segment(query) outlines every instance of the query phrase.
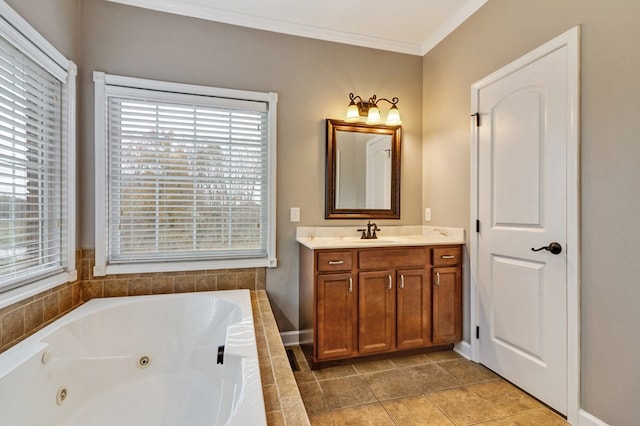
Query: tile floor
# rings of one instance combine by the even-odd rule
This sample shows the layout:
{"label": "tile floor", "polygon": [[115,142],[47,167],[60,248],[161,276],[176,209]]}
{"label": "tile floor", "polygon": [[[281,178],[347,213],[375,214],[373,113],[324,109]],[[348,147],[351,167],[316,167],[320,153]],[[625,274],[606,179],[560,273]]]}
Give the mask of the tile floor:
{"label": "tile floor", "polygon": [[294,352],[301,370],[294,373],[302,397],[312,425],[419,425],[424,426],[439,425],[473,425],[496,426],[519,425],[568,425],[565,420],[536,400],[482,366],[466,360],[453,351],[438,352],[367,362],[363,362],[311,371],[299,347],[295,347]]}

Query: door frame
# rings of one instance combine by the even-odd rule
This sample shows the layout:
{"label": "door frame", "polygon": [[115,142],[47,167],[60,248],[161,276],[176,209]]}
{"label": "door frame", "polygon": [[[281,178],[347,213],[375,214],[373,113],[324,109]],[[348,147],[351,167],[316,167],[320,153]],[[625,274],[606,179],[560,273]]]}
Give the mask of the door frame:
{"label": "door frame", "polygon": [[[580,117],[580,26],[573,28],[475,83],[471,87],[471,111],[474,115],[479,109],[479,90],[554,51],[566,46],[568,57],[568,122],[566,172],[567,216],[567,235],[566,246],[567,268],[567,420],[574,425],[578,424],[580,396],[580,187],[579,170]],[[478,131],[475,117],[471,121],[471,138],[470,233],[470,355],[472,361],[479,362],[479,341],[475,337],[475,329],[479,324],[479,293],[477,288],[478,270],[478,237],[476,231],[476,220],[479,216],[478,163],[479,156]]]}

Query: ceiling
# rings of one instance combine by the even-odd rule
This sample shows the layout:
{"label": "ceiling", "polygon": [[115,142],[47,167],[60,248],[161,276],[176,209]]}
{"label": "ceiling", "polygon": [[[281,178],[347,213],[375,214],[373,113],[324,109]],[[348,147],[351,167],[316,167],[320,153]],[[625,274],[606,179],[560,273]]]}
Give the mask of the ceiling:
{"label": "ceiling", "polygon": [[484,4],[488,0],[323,0],[319,1],[307,0],[107,0],[113,2],[246,27],[311,38],[422,56],[437,44]]}

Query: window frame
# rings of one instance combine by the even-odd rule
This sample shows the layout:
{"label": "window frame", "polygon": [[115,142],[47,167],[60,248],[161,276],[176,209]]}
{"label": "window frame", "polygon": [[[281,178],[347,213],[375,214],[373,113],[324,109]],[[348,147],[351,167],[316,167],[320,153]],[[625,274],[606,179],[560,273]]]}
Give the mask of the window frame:
{"label": "window frame", "polygon": [[63,208],[66,220],[62,225],[61,238],[62,243],[61,260],[61,272],[21,284],[0,293],[0,309],[62,284],[77,281],[76,258],[76,99],[76,87],[77,67],[32,27],[16,12],[4,2],[0,2],[0,35],[61,82],[61,142],[63,151],[61,155],[69,166],[60,176],[64,202]]}
{"label": "window frame", "polygon": [[[95,207],[95,266],[93,272],[93,276],[103,276],[113,274],[123,274],[161,272],[171,272],[260,267],[277,267],[276,248],[276,150],[277,93],[269,92],[256,92],[153,80],[107,74],[100,71],[94,71],[93,76],[95,95]],[[108,226],[109,220],[107,216],[108,200],[108,145],[106,128],[107,124],[107,99],[112,94],[120,94],[128,89],[132,91],[140,90],[212,97],[263,102],[267,104],[268,142],[268,174],[267,183],[268,187],[267,206],[267,253],[265,257],[233,259],[212,259],[176,261],[157,260],[132,263],[110,263],[108,256]]]}

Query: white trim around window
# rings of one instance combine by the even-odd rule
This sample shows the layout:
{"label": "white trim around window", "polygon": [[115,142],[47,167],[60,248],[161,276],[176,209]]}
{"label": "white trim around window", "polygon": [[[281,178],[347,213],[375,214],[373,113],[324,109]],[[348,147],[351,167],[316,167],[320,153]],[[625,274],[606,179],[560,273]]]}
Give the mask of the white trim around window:
{"label": "white trim around window", "polygon": [[[25,272],[25,278],[20,280],[20,273],[11,277],[7,276],[8,281],[0,283],[5,290],[0,295],[0,309],[57,286],[77,279],[75,260],[76,220],[76,85],[77,68],[75,64],[67,59],[10,7],[4,1],[0,0],[0,37],[15,49],[16,58],[21,55],[25,61],[30,62],[31,72],[36,72],[43,76],[48,75],[59,82],[59,96],[50,99],[57,105],[48,104],[47,108],[59,108],[59,121],[50,124],[52,129],[59,129],[56,143],[50,142],[53,149],[52,155],[63,165],[56,176],[60,207],[55,213],[61,217],[54,220],[59,230],[49,235],[55,239],[48,242],[56,246],[57,267],[49,267],[50,272],[35,273]],[[12,160],[8,150],[14,149],[5,142],[4,149],[5,172],[11,174],[10,170],[18,170],[19,165]],[[4,108],[8,114],[2,117],[8,129],[17,124],[22,112],[12,113]],[[17,77],[16,83],[21,78],[7,70],[6,78]],[[27,167],[23,173],[43,173],[41,168],[38,172]],[[38,179],[48,179],[46,173]],[[52,141],[57,138],[48,133]],[[35,141],[34,136],[29,136],[30,140]],[[4,80],[9,84],[10,80]]]}
{"label": "white trim around window", "polygon": [[[277,266],[275,237],[276,163],[276,116],[277,94],[245,91],[142,79],[94,72],[95,98],[95,166],[96,220],[94,276],[131,273],[161,272]],[[247,238],[247,247],[237,247],[232,232],[222,248],[214,241],[221,222],[212,189],[220,178],[210,167],[214,163],[234,173],[245,173],[237,159],[217,159],[222,146],[238,154],[251,156],[249,166],[260,163],[260,195],[245,195],[239,206],[231,205],[230,209],[234,224],[223,226],[232,228],[247,215],[247,223],[259,224]],[[242,116],[238,125],[233,118],[228,118],[229,142],[220,142],[218,114],[228,110],[230,115],[250,113],[248,117]],[[197,170],[204,170],[206,195],[199,195],[202,185]],[[176,206],[178,202],[188,202],[194,206],[190,216],[185,216],[187,207]],[[249,121],[251,136],[244,135],[244,119]],[[251,148],[233,148],[234,143],[249,144]],[[260,154],[255,154],[254,142],[260,140]],[[175,190],[152,189],[151,180],[158,189],[164,185]],[[147,240],[155,241],[155,247],[149,247]],[[258,200],[259,209],[253,206],[253,199]],[[247,180],[245,174],[236,180]]]}

